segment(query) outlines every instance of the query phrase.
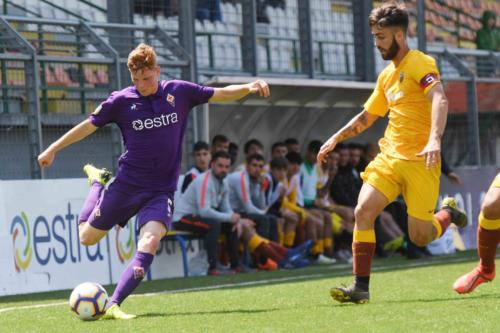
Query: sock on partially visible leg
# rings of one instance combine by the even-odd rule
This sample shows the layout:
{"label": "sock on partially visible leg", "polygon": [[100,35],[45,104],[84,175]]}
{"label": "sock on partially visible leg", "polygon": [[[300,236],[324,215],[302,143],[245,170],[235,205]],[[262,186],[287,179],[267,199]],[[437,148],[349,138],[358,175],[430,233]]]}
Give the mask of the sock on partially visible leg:
{"label": "sock on partially visible leg", "polygon": [[154,255],[144,252],[140,252],[138,251],[123,273],[122,274],[114,292],[111,299],[111,303],[120,305],[135,289],[140,283],[143,279],[147,272],[154,258]]}
{"label": "sock on partially visible leg", "polygon": [[289,248],[293,247],[295,239],[295,231],[291,231],[284,234],[284,246]]}
{"label": "sock on partially visible leg", "polygon": [[283,229],[283,225],[282,223],[278,223],[277,225],[278,231],[278,240],[279,244],[283,245],[285,242],[285,234]]}
{"label": "sock on partially visible leg", "polygon": [[435,239],[440,238],[445,232],[451,223],[451,214],[446,209],[442,209],[439,211],[433,216],[432,223],[436,230],[436,235]]}
{"label": "sock on partially visible leg", "polygon": [[354,230],[354,234],[352,247],[353,253],[353,273],[356,279],[355,282],[356,287],[363,290],[368,291],[372,260],[375,250],[375,233],[374,228],[370,230]]}
{"label": "sock on partially visible leg", "polygon": [[324,238],[324,253],[330,256],[334,255],[333,254],[333,238],[331,237],[327,238]]}
{"label": "sock on partially visible leg", "polygon": [[99,199],[104,188],[104,186],[100,183],[98,181],[94,181],[91,186],[89,193],[85,201],[79,217],[79,223],[82,223],[87,221],[95,207]]}
{"label": "sock on partially visible leg", "polygon": [[271,241],[267,243],[271,248],[277,252],[282,256],[284,257],[288,253],[288,249],[274,242]]}
{"label": "sock on partially visible leg", "polygon": [[266,257],[271,259],[276,262],[279,262],[286,257],[276,251],[270,246],[268,244],[265,239],[262,238],[256,234],[254,234],[248,243],[249,252],[258,254]]}
{"label": "sock on partially visible leg", "polygon": [[485,218],[481,212],[479,216],[478,236],[478,254],[480,258],[480,267],[483,272],[489,274],[495,272],[495,259],[497,247],[500,241],[500,220],[490,220]]}
{"label": "sock on partially visible leg", "polygon": [[314,244],[313,248],[311,250],[311,254],[314,255],[318,255],[323,253],[324,251],[324,240],[322,239],[318,239]]}

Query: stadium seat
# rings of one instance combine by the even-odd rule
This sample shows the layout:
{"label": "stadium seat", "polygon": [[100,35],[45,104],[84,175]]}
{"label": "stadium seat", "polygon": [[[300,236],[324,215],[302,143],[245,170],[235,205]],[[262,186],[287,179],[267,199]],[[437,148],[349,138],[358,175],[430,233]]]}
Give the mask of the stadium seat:
{"label": "stadium seat", "polygon": [[208,68],[210,64],[209,53],[208,39],[207,36],[202,35],[196,37],[197,59],[199,67],[203,67]]}
{"label": "stadium seat", "polygon": [[45,69],[45,78],[47,85],[58,85],[58,80],[57,80],[54,72],[54,68],[51,66],[46,66]]}
{"label": "stadium seat", "polygon": [[168,17],[167,20],[167,29],[172,30],[178,30],[178,17]]}
{"label": "stadium seat", "polygon": [[85,79],[86,83],[90,84],[91,85],[95,85],[99,83],[99,82],[94,71],[90,68],[89,67],[85,67],[84,70]]}
{"label": "stadium seat", "polygon": [[96,70],[96,74],[99,81],[99,84],[105,85],[109,84],[108,72],[107,74],[106,70],[100,69],[98,70]]}
{"label": "stadium seat", "polygon": [[149,15],[145,15],[144,18],[144,22],[142,23],[146,26],[155,26],[156,23],[153,17]]}
{"label": "stadium seat", "polygon": [[71,80],[68,73],[65,68],[60,65],[56,65],[55,67],[54,65],[54,71],[55,77],[60,86],[61,85],[69,87],[77,87],[79,83],[75,82],[71,81]]}
{"label": "stadium seat", "polygon": [[143,15],[139,14],[134,14],[133,17],[133,22],[134,24],[139,26],[143,25]]}

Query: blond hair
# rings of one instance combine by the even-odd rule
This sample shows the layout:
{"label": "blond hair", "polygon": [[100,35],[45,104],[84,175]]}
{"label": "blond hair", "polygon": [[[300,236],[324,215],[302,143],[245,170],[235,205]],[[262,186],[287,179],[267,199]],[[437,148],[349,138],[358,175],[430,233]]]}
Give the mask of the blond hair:
{"label": "blond hair", "polygon": [[145,43],[140,43],[134,50],[129,53],[127,65],[130,71],[133,72],[139,71],[144,69],[148,69],[153,70],[157,65],[157,57],[155,52],[153,48]]}

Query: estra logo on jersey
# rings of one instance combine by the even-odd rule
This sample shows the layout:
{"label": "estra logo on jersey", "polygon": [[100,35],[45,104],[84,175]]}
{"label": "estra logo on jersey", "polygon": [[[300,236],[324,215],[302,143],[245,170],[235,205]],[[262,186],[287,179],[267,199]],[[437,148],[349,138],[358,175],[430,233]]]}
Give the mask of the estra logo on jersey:
{"label": "estra logo on jersey", "polygon": [[174,124],[178,122],[178,117],[177,113],[173,112],[174,113],[164,114],[158,117],[143,119],[138,119],[133,121],[132,124],[133,129],[137,131],[148,130],[154,128],[158,128]]}

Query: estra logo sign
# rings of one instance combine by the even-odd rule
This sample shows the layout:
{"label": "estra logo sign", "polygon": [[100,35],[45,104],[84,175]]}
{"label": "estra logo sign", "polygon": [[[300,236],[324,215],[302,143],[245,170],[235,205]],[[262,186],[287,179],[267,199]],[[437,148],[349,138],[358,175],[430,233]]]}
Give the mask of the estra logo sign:
{"label": "estra logo sign", "polygon": [[158,128],[168,126],[174,124],[178,122],[178,116],[176,112],[167,114],[163,114],[157,117],[144,119],[138,119],[133,121],[132,124],[133,129],[137,131],[148,130],[154,128]]}
{"label": "estra logo sign", "polygon": [[[14,251],[14,264],[17,272],[25,271],[35,262],[41,266],[45,266],[51,263],[62,265],[66,263],[79,263],[83,261],[93,262],[104,260],[104,254],[101,248],[101,243],[89,247],[81,245],[79,241],[78,222],[78,215],[72,212],[72,207],[68,202],[66,211],[52,216],[37,215],[31,216],[23,211],[12,218],[10,226],[10,234],[12,238],[12,244]],[[128,255],[127,251],[123,251],[125,259]],[[127,242],[127,250],[131,245]]]}

